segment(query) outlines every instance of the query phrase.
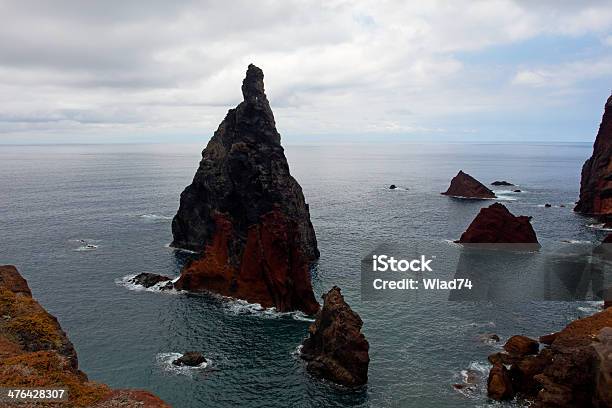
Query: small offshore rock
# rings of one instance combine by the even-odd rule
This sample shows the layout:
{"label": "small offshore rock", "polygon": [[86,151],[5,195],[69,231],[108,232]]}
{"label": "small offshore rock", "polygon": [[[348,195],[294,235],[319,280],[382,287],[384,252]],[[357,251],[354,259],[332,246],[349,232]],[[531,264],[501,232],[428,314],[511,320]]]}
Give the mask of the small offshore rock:
{"label": "small offshore rock", "polygon": [[456,176],[452,179],[449,187],[446,192],[440,194],[459,198],[478,199],[485,199],[496,198],[494,193],[480,182],[468,174],[460,170]]}
{"label": "small offshore rock", "polygon": [[150,273],[141,273],[137,275],[129,281],[135,284],[140,285],[146,288],[149,288],[161,282],[171,281],[171,278],[166,276]]}
{"label": "small offshore rock", "polygon": [[511,183],[504,180],[505,181],[495,181],[491,183],[491,185],[498,186],[513,186],[515,185]]}
{"label": "small offshore rock", "polygon": [[198,366],[207,361],[203,355],[199,352],[186,352],[180,357],[172,362],[173,365],[180,366],[188,366],[193,367]]}
{"label": "small offshore rock", "polygon": [[389,187],[389,189],[393,190],[397,188],[398,187],[394,184],[391,184]]}

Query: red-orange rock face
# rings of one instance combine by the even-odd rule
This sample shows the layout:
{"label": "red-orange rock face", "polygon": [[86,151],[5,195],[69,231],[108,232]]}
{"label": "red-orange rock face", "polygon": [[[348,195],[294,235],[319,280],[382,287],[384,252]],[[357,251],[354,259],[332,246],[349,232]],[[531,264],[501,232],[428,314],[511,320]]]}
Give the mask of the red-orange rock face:
{"label": "red-orange rock face", "polygon": [[496,198],[495,194],[483,184],[468,174],[460,170],[459,173],[452,179],[449,187],[446,192],[441,194],[461,198],[480,199],[487,199]]}
{"label": "red-orange rock face", "polygon": [[527,244],[538,244],[536,234],[530,222],[531,217],[523,216],[515,216],[503,205],[499,203],[495,203],[487,208],[482,208],[479,213],[466,230],[457,242],[462,243],[482,243]]}
{"label": "red-orange rock face", "polygon": [[262,216],[261,223],[249,226],[246,241],[238,268],[232,265],[229,248],[234,241],[237,233],[227,215],[219,214],[215,215],[216,232],[212,241],[205,249],[201,258],[190,263],[182,272],[181,276],[174,286],[178,289],[195,291],[208,290],[228,296],[244,299],[258,303],[265,307],[275,307],[280,311],[300,310],[308,314],[315,314],[319,308],[313,293],[310,278],[309,263],[301,251],[297,237],[295,225],[279,210],[274,210]]}
{"label": "red-orange rock face", "polygon": [[172,222],[173,246],[193,250],[201,254],[199,259],[186,266],[176,284],[176,288],[192,291],[211,291],[276,308],[281,311],[300,310],[309,314],[316,313],[319,307],[312,291],[309,269],[319,256],[315,234],[300,185],[291,175],[264,89],[262,70],[250,64],[242,88],[244,101],[229,112],[202,153],[202,159],[192,183],[181,194],[180,207]]}
{"label": "red-orange rock face", "polygon": [[582,169],[581,180],[580,197],[578,203],[575,208],[575,211],[586,214],[604,216],[602,217],[612,216],[612,106],[612,95],[607,101],[601,124],[595,141],[592,155],[584,164]]}
{"label": "red-orange rock face", "polygon": [[53,406],[106,408],[119,407],[170,408],[162,400],[147,391],[137,390],[111,390],[107,385],[89,381],[85,373],[79,370],[76,351],[55,317],[50,314],[33,298],[27,283],[13,265],[0,266],[0,344],[0,383],[4,387],[22,388],[27,387],[54,388],[63,388],[68,390],[68,401],[61,404],[43,404]]}

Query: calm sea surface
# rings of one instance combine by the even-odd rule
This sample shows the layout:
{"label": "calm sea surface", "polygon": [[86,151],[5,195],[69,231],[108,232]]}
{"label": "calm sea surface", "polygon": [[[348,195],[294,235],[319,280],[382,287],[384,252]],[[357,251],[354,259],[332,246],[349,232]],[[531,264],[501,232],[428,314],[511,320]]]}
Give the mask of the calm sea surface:
{"label": "calm sea surface", "polygon": [[[0,146],[0,264],[17,264],[40,303],[58,318],[77,349],[81,368],[93,379],[120,388],[147,388],[176,407],[346,407],[469,407],[489,405],[482,386],[465,396],[450,386],[462,380],[461,371],[471,369],[485,377],[488,367],[486,357],[500,346],[480,343],[479,334],[495,332],[503,338],[518,333],[535,336],[557,330],[571,319],[595,312],[593,303],[531,302],[512,304],[414,301],[401,303],[365,302],[360,297],[360,257],[362,249],[382,241],[418,242],[425,240],[442,243],[457,238],[481,208],[491,202],[459,201],[440,195],[460,168],[487,184],[495,180],[509,180],[518,184],[523,193],[500,192],[503,202],[514,213],[534,216],[532,222],[542,243],[601,240],[604,232],[588,227],[593,221],[570,211],[578,195],[580,167],[591,151],[590,144],[505,145],[501,144],[426,144],[331,146],[289,146],[285,148],[292,172],[305,191],[322,256],[312,278],[317,297],[335,284],[340,286],[349,304],[361,315],[371,350],[370,381],[366,390],[350,393],[310,378],[294,352],[306,334],[309,321],[301,316],[262,312],[250,305],[207,296],[132,290],[121,279],[144,271],[176,276],[189,255],[166,247],[171,240],[170,220],[178,207],[179,193],[192,181],[203,145],[118,145]],[[176,353],[200,349],[211,363],[205,370],[173,369],[170,362]],[[83,249],[84,243],[96,245],[97,249]],[[398,191],[387,190],[389,184],[399,185]]]}

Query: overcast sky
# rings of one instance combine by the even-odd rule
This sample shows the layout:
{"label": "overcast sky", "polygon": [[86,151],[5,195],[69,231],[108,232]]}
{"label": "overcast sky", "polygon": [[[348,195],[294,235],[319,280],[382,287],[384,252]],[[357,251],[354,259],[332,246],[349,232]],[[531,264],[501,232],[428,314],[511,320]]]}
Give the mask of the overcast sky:
{"label": "overcast sky", "polygon": [[612,4],[608,1],[354,1],[108,1],[0,1],[0,143],[121,142],[206,142],[226,113],[242,99],[240,86],[248,63],[253,62],[264,70],[266,91],[285,143],[379,140],[395,141],[428,140],[482,140],[593,141],[603,108],[612,87]]}

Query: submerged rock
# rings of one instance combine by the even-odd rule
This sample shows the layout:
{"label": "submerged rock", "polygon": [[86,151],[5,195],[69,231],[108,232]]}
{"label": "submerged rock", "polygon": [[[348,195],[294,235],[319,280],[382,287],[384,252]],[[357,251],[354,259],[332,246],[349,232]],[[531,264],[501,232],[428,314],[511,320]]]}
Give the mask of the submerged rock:
{"label": "submerged rock", "polygon": [[129,281],[133,283],[144,287],[149,288],[161,282],[170,282],[171,278],[166,276],[150,273],[140,273]]}
{"label": "submerged rock", "polygon": [[491,183],[491,185],[498,186],[513,186],[515,185],[511,183],[504,180],[505,181],[495,181]]}
{"label": "submerged rock", "polygon": [[193,367],[198,366],[207,361],[203,355],[199,352],[186,352],[180,357],[172,362],[173,365],[182,366],[188,366]]}
{"label": "submerged rock", "polygon": [[[147,391],[137,390],[111,390],[107,385],[89,381],[86,374],[79,370],[76,351],[55,317],[50,314],[33,298],[27,283],[13,265],[0,266],[0,315],[10,317],[6,319],[0,319],[0,383],[3,387],[20,388],[28,387],[43,388],[63,388],[67,390],[68,401],[61,405],[99,408],[119,406],[131,407],[142,406],[153,408],[170,408],[162,400]],[[123,405],[111,405],[118,401]]]}
{"label": "submerged rock", "polygon": [[483,184],[468,174],[460,170],[458,174],[452,179],[449,187],[446,192],[441,194],[461,198],[484,199],[496,198],[495,194]]}
{"label": "submerged rock", "polygon": [[604,112],[597,136],[594,143],[592,156],[583,164],[581,175],[580,198],[574,210],[580,213],[605,217],[612,216],[612,106],[612,96],[610,96],[606,102]]}
{"label": "submerged rock", "polygon": [[187,265],[175,285],[177,289],[192,291],[210,291],[256,303],[282,311],[300,310],[308,314],[315,314],[319,308],[311,287],[310,268],[319,256],[315,234],[301,187],[291,175],[264,89],[262,70],[253,65],[249,65],[242,87],[244,100],[235,108],[230,110],[202,153],[202,160],[191,184],[182,192],[179,209],[172,222],[173,246],[200,252],[200,258]]}
{"label": "submerged rock", "polygon": [[308,371],[315,376],[326,379],[343,386],[354,387],[366,384],[368,379],[369,353],[369,345],[364,335],[360,331],[363,323],[359,315],[352,310],[344,300],[340,289],[335,286],[323,297],[324,303],[315,321],[309,328],[309,337],[304,341],[301,351],[301,357],[308,361],[307,366]]}
{"label": "submerged rock", "polygon": [[503,204],[495,203],[487,208],[482,208],[478,214],[466,230],[456,242],[461,243],[476,243],[480,244],[484,243],[515,244],[530,244],[539,247],[536,234],[530,222],[531,217],[525,216],[514,216]]}

